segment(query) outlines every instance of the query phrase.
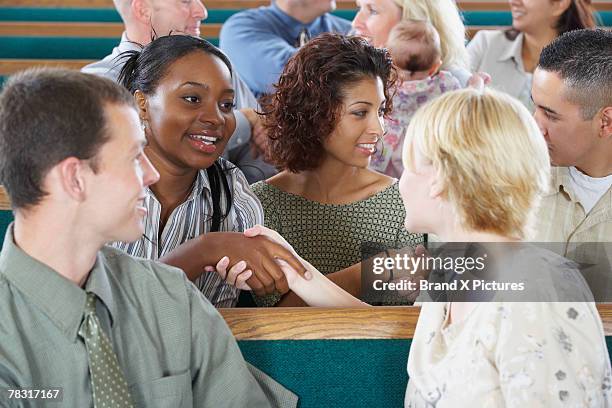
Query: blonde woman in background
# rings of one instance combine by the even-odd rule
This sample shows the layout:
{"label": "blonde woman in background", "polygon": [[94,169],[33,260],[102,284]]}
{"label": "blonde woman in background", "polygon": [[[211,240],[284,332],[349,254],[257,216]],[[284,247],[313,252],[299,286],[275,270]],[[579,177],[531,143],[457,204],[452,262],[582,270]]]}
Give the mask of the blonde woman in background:
{"label": "blonde woman in background", "polygon": [[[406,211],[405,227],[412,231],[435,234],[447,242],[505,243],[507,252],[501,260],[512,265],[510,272],[524,275],[548,273],[551,282],[575,289],[578,293],[573,299],[589,299],[588,290],[578,270],[568,267],[565,258],[539,248],[526,268],[514,268],[513,260],[522,259],[526,248],[534,252],[534,246],[516,244],[528,238],[535,210],[548,182],[550,169],[547,146],[533,118],[519,101],[498,91],[469,89],[447,93],[418,111],[408,129],[404,152],[405,169],[400,182],[400,191]],[[405,407],[538,407],[575,406],[610,407],[612,381],[609,358],[601,321],[593,301],[575,302],[444,302],[423,304],[408,358],[409,381],[405,401]],[[290,288],[309,304],[320,306],[343,306],[360,304],[308,265],[314,279],[306,281],[285,266]],[[282,241],[277,234],[258,226],[244,233],[250,235],[265,234]],[[563,279],[554,279],[558,269],[563,268]],[[543,300],[548,292],[548,288],[542,288]]]}
{"label": "blonde woman in background", "polygon": [[403,20],[419,20],[431,23],[440,36],[442,66],[442,70],[449,71],[458,78],[461,84],[465,87],[472,75],[469,69],[469,60],[465,45],[466,35],[464,26],[456,4],[453,0],[356,0],[359,10],[352,23],[355,34],[364,37],[373,45],[377,47],[386,47],[390,32],[396,24]]}

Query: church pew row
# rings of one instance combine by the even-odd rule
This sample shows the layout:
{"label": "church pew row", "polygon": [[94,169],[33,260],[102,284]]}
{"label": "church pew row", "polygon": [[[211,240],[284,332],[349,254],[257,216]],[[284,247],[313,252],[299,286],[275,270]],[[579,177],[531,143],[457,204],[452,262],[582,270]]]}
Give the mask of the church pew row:
{"label": "church pew row", "polygon": [[[301,397],[301,408],[312,407],[403,407],[403,398],[407,380],[406,363],[420,309],[416,307],[378,307],[353,309],[282,308],[263,309],[222,309],[221,313],[236,337],[245,359],[273,377]],[[612,305],[597,305],[604,324],[608,349],[612,351]]]}
{"label": "church pew row", "polygon": [[[99,8],[113,8],[112,0],[0,0],[0,6],[44,7],[76,7]],[[269,0],[204,0],[203,2],[208,9],[221,8],[233,8],[237,9],[250,8],[271,4]],[[489,1],[485,0],[458,0],[458,4],[461,9],[468,10],[508,10],[509,6],[506,0]],[[337,7],[340,9],[350,9],[356,6],[354,0],[337,0]],[[609,0],[595,0],[594,3],[598,9],[605,9],[612,10],[612,5]]]}
{"label": "church pew row", "polygon": [[[120,38],[124,28],[123,23],[91,22],[57,22],[5,21],[0,26],[0,36],[14,37],[15,36],[36,36],[55,37],[59,36],[68,37],[80,37],[109,38]],[[201,27],[201,36],[207,38],[218,38],[222,24],[203,24]]]}
{"label": "church pew row", "polygon": [[[407,358],[420,309],[416,307],[378,307],[349,309],[335,308],[251,308],[219,309],[237,340],[245,359],[265,372],[301,397],[300,408],[325,407],[329,408],[342,407],[364,408],[378,406],[402,406],[404,391],[408,379],[406,371]],[[4,190],[0,185],[0,234],[3,239],[6,227],[12,219],[9,202]],[[612,305],[598,305],[598,310],[603,321],[608,350],[612,350]]]}
{"label": "church pew row", "polygon": [[[0,46],[3,42],[11,46],[8,51],[0,51],[0,86],[8,76],[18,71],[32,67],[48,66],[72,69],[79,69],[101,57],[81,58],[78,47],[76,54],[71,52],[67,58],[66,53],[73,48],[69,44],[68,48],[61,48],[65,41],[69,41],[70,37],[66,37],[62,40],[62,44],[56,44],[51,48],[47,48],[46,43],[58,37],[51,37],[50,29],[44,28],[42,32],[37,32],[35,27],[30,33],[17,34],[27,29],[28,23],[18,23],[19,29],[11,32],[5,25],[0,25]],[[111,41],[105,37],[99,37],[97,42],[95,38],[91,38],[94,44],[101,45],[103,49],[99,54],[107,55],[118,40],[118,36]],[[504,29],[508,26],[469,26],[467,35],[472,36],[480,29]],[[210,34],[213,42],[217,41],[213,31],[212,25],[203,25],[202,34]],[[71,28],[62,32],[64,36],[69,35],[73,27],[85,24],[97,24],[95,23],[68,23]],[[23,46],[24,42],[35,46],[30,52],[24,51]],[[62,58],[58,58],[52,50],[62,49]],[[49,34],[45,37],[39,37],[43,32]],[[121,26],[117,25],[116,29],[120,34]],[[43,55],[36,50],[45,49]],[[11,33],[15,33],[16,38],[12,39]],[[45,25],[51,23],[41,23],[41,28]],[[52,32],[56,33],[55,26]],[[100,25],[109,23],[96,23]],[[23,36],[25,41],[20,41]],[[19,51],[9,51],[14,49]]]}
{"label": "church pew row", "polygon": [[[0,37],[76,37],[99,38],[120,38],[124,28],[123,24],[119,23],[93,22],[31,22],[7,21],[0,24]],[[201,36],[205,38],[218,38],[221,30],[222,24],[202,24],[201,29]],[[508,28],[508,25],[474,25],[467,26],[468,36],[470,38],[478,31],[482,29],[501,29]]]}
{"label": "church pew row", "polygon": [[[122,23],[119,14],[113,9],[99,9],[81,8],[5,7],[0,7],[0,21],[7,22],[75,22]],[[478,10],[466,10],[462,12],[466,25],[511,25],[511,13],[507,10],[484,9]],[[231,16],[242,9],[221,8],[215,9],[209,8],[206,24],[217,24],[225,22]],[[606,2],[604,7],[600,7],[598,12],[601,25],[612,26],[612,9]],[[336,9],[333,14],[351,21],[356,12],[354,6],[348,9]],[[608,3],[612,7],[612,2]]]}

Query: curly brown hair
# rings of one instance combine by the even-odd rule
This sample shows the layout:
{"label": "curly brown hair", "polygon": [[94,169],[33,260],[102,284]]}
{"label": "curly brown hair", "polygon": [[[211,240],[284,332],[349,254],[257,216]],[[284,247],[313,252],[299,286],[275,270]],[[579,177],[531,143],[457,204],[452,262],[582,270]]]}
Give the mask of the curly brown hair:
{"label": "curly brown hair", "polygon": [[334,131],[341,113],[346,87],[366,78],[378,78],[382,80],[386,100],[385,115],[392,109],[392,101],[397,75],[390,56],[385,49],[375,48],[362,38],[331,33],[325,33],[307,42],[289,61],[275,86],[276,91],[263,105],[264,125],[270,140],[268,146],[267,159],[278,167],[293,172],[298,172],[318,168],[323,158],[323,142]]}

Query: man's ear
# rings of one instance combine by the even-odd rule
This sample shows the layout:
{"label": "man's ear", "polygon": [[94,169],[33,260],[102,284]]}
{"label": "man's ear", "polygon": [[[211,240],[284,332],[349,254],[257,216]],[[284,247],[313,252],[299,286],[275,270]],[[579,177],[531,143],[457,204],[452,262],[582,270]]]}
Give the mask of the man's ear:
{"label": "man's ear", "polygon": [[92,170],[87,163],[75,157],[68,157],[55,166],[56,179],[66,195],[79,202],[81,202],[85,200],[87,196],[87,187],[86,178],[88,173],[92,173]]}
{"label": "man's ear", "polygon": [[149,0],[133,0],[131,3],[131,12],[133,17],[140,22],[147,25],[150,24],[152,12],[151,11],[151,5]]}
{"label": "man's ear", "polygon": [[612,139],[612,106],[607,106],[602,111],[600,123],[601,127],[600,128],[600,136],[604,139]]}

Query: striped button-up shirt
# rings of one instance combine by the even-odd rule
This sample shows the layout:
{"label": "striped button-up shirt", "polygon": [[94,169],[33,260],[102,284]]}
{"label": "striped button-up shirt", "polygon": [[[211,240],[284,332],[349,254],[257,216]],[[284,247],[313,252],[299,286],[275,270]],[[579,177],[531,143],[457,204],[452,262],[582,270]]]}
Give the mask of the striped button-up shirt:
{"label": "striped button-up shirt", "polygon": [[[148,189],[145,204],[148,210],[144,235],[137,241],[130,243],[114,243],[115,246],[134,256],[155,260],[164,256],[185,242],[210,231],[212,222],[212,212],[213,206],[210,185],[206,171],[200,169],[191,192],[185,201],[174,209],[162,230],[160,232],[160,223],[162,207],[152,191]],[[227,217],[221,223],[219,231],[241,232],[257,224],[263,224],[263,210],[259,201],[250,188],[242,172],[227,161],[221,159],[224,167],[232,169],[225,172],[232,194],[232,207]],[[216,272],[204,272],[194,283],[211,302],[216,307],[233,307],[237,303],[239,292],[235,287],[225,283]],[[224,211],[227,205],[227,198],[221,194],[221,207]]]}

